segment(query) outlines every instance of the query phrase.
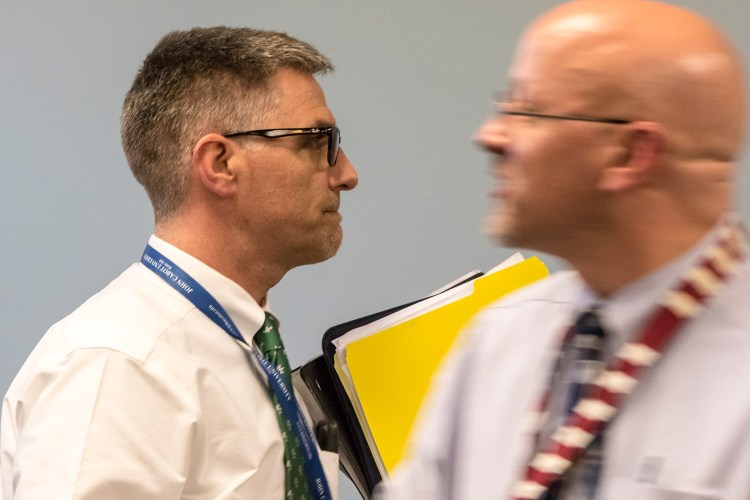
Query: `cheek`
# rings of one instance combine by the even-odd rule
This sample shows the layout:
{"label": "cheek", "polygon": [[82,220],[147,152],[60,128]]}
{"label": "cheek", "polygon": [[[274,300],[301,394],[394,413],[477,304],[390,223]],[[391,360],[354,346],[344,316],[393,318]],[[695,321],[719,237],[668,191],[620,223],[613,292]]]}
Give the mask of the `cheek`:
{"label": "cheek", "polygon": [[530,148],[529,150],[520,152],[515,161],[511,160],[508,165],[507,177],[513,196],[521,201],[526,200],[533,200],[550,195],[551,188],[559,183],[557,171],[558,166],[554,156],[548,155],[544,150]]}
{"label": "cheek", "polygon": [[254,192],[257,201],[264,205],[271,212],[276,213],[288,211],[294,211],[297,207],[307,205],[311,197],[312,187],[311,179],[293,175],[295,173],[289,171],[283,172],[279,171],[274,175],[269,175],[250,190]]}
{"label": "cheek", "polygon": [[290,226],[301,226],[309,223],[311,218],[310,201],[304,192],[289,190],[284,193],[280,192],[275,193],[273,199],[273,203],[268,206],[269,213],[271,218],[275,219],[278,223]]}
{"label": "cheek", "polygon": [[526,181],[528,189],[547,194],[558,193],[568,195],[574,195],[577,191],[586,192],[596,185],[597,162],[594,161],[594,146],[576,137],[559,136],[539,143],[527,151],[528,161],[524,163],[520,178]]}

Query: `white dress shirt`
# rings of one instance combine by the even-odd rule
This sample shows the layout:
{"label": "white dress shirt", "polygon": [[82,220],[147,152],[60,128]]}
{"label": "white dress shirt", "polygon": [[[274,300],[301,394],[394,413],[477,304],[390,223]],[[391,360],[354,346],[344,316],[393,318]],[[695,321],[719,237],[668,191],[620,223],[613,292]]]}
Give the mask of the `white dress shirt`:
{"label": "white dress shirt", "polygon": [[[421,499],[505,499],[521,474],[532,451],[537,426],[532,417],[548,384],[561,337],[579,310],[599,300],[584,284],[575,272],[561,272],[483,310],[446,361],[421,412],[408,457],[398,467],[379,498],[391,500]],[[606,431],[603,448],[604,463],[597,498],[616,500],[643,500],[750,499],[750,263],[745,261],[730,282],[709,303],[700,316],[684,325],[660,361],[648,371]],[[660,298],[694,260],[706,241],[681,258],[628,286],[604,303],[600,312],[606,331],[613,336],[607,348],[608,353],[638,334]]]}
{"label": "white dress shirt", "polygon": [[[284,499],[283,443],[274,409],[270,403],[266,379],[234,340],[160,277],[139,263],[134,265],[47,332],[19,372],[3,401],[0,437],[2,490],[5,500],[46,499],[142,500],[147,499]],[[187,272],[217,299],[249,342],[264,320],[264,311],[243,288],[196,259],[152,235],[148,243]],[[334,497],[338,486],[338,455],[321,451],[321,458]]]}

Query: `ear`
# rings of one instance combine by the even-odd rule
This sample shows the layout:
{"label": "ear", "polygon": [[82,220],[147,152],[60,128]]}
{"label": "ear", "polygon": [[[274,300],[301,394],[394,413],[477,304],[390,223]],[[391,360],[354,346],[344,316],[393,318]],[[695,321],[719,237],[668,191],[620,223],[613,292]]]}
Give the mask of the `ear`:
{"label": "ear", "polygon": [[238,146],[232,141],[217,133],[210,133],[200,138],[193,149],[192,156],[192,161],[199,180],[206,189],[221,197],[231,196],[236,190],[236,179],[235,162],[240,152]]}
{"label": "ear", "polygon": [[608,192],[620,192],[645,183],[656,170],[660,164],[663,156],[666,140],[664,131],[660,124],[653,122],[638,121],[623,125],[622,143],[618,157],[607,166],[599,182],[599,188]]}

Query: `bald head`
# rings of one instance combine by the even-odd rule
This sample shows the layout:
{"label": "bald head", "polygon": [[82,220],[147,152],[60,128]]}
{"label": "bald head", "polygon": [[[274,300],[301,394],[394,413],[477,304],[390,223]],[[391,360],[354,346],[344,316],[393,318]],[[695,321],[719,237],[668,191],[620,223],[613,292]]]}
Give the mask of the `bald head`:
{"label": "bald head", "polygon": [[497,116],[490,118],[476,135],[480,145],[494,156],[493,206],[486,225],[491,235],[504,244],[535,249],[559,256],[571,263],[594,289],[605,295],[658,267],[695,245],[731,207],[733,171],[743,136],[745,102],[740,59],[725,38],[709,21],[686,9],[647,0],[577,0],[560,5],[537,19],[523,34],[509,72],[510,91]]}
{"label": "bald head", "polygon": [[550,11],[534,22],[524,35],[517,55],[516,68],[529,64],[545,64],[548,72],[563,82],[585,110],[625,119],[654,121],[664,125],[670,149],[679,158],[730,161],[738,156],[743,131],[745,107],[741,63],[734,50],[718,30],[705,19],[690,11],[676,6],[642,0],[579,0],[564,4]]}

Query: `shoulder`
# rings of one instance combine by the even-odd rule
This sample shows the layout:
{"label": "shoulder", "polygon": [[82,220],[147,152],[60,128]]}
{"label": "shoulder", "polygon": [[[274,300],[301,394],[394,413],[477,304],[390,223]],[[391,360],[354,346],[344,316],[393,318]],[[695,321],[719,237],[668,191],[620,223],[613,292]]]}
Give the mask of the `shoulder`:
{"label": "shoulder", "polygon": [[[196,369],[195,363],[185,362],[186,357],[173,354],[177,351],[160,339],[191,312],[193,306],[156,280],[151,279],[149,271],[137,264],[129,268],[67,316],[53,325],[44,335],[14,378],[7,395],[8,400],[24,401],[30,407],[43,399],[67,398],[72,401],[95,401],[99,396],[100,386],[112,383],[112,394],[128,393],[131,400],[146,397],[146,392],[166,395],[173,389],[167,390],[163,384],[172,385],[175,392],[194,384],[192,374]],[[178,345],[179,354],[187,349]],[[189,340],[183,340],[183,344],[189,344]]]}
{"label": "shoulder", "polygon": [[563,309],[567,310],[579,297],[583,288],[583,284],[578,273],[571,271],[564,271],[553,274],[547,278],[527,286],[485,307],[476,317],[475,323],[511,323],[524,320],[544,321],[545,315]]}
{"label": "shoulder", "polygon": [[557,341],[560,331],[566,327],[570,319],[574,305],[582,289],[582,283],[576,272],[560,272],[511,294],[484,308],[471,320],[460,337],[460,345],[464,355],[474,359],[486,359],[489,363],[493,359],[515,359],[522,360],[536,357],[539,353],[544,352],[551,343]]}
{"label": "shoulder", "polygon": [[45,356],[48,363],[59,361],[75,350],[97,348],[113,350],[140,361],[146,358],[161,334],[183,318],[193,309],[192,305],[173,292],[139,264],[134,264],[103,289],[91,297],[73,312],[52,326],[45,335],[35,351],[41,356]]}

